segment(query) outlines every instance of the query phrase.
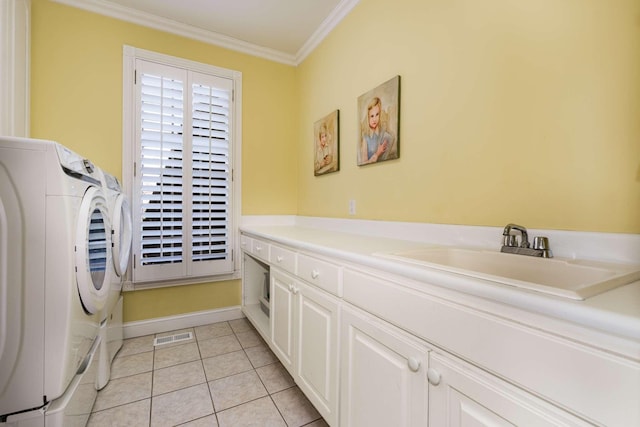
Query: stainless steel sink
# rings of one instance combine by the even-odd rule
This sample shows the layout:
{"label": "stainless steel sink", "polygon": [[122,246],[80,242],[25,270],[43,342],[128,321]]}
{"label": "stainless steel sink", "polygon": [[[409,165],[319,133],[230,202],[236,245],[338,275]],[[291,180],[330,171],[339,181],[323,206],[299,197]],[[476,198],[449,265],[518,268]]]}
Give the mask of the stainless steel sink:
{"label": "stainless steel sink", "polygon": [[437,247],[390,253],[376,253],[377,256],[488,280],[503,284],[578,300],[584,299],[640,279],[640,265],[620,264],[557,258],[547,259],[497,252],[445,247]]}

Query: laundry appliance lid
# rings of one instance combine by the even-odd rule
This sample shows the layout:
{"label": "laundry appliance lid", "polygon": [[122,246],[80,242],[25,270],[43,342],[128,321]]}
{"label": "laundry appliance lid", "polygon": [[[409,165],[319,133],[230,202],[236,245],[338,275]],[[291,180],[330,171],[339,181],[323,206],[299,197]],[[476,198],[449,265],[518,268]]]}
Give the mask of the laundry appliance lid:
{"label": "laundry appliance lid", "polygon": [[88,188],[84,196],[80,207],[77,226],[75,259],[76,263],[76,279],[81,301],[86,311],[91,314],[95,313],[104,307],[107,300],[109,288],[109,271],[107,267],[112,260],[110,224],[108,218],[106,200],[101,189],[92,186]]}
{"label": "laundry appliance lid", "polygon": [[113,261],[116,273],[121,277],[126,273],[128,266],[131,252],[132,236],[132,222],[130,205],[126,196],[121,192],[116,198],[112,212],[114,213],[112,233],[112,249]]}

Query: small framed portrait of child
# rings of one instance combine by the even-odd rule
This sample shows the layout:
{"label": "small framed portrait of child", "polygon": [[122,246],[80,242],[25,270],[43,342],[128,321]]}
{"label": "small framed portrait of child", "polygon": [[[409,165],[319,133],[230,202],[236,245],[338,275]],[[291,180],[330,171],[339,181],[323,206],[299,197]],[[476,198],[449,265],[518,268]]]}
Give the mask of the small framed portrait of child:
{"label": "small framed portrait of child", "polygon": [[357,162],[358,166],[399,158],[399,120],[400,98],[400,76],[397,76],[368,92],[358,97],[358,118],[360,122],[358,140]]}
{"label": "small framed portrait of child", "polygon": [[338,171],[339,169],[339,110],[336,110],[314,123],[314,175],[317,176]]}

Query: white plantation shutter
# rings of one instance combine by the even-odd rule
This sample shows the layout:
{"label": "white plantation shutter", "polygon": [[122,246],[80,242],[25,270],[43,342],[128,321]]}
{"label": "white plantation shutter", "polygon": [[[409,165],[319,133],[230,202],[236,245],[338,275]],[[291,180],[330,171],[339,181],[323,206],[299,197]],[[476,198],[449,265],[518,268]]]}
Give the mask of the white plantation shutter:
{"label": "white plantation shutter", "polygon": [[232,84],[231,80],[193,73],[191,81],[191,103],[192,107],[191,146],[191,251],[192,269],[199,274],[208,268],[206,261],[226,265],[227,271],[232,268],[230,252],[231,248],[231,229],[230,225],[231,213],[230,195],[231,187],[230,139]]}
{"label": "white plantation shutter", "polygon": [[141,93],[141,136],[140,140],[141,154],[140,164],[141,192],[140,196],[141,210],[140,232],[141,236],[141,265],[183,262],[182,244],[183,236],[182,218],[183,214],[183,125],[183,82],[174,79],[150,74],[142,74],[140,83]]}
{"label": "white plantation shutter", "polygon": [[193,72],[183,69],[142,60],[136,60],[138,115],[136,166],[134,184],[137,191],[133,196],[134,236],[134,281],[140,282],[216,275],[233,272],[232,206],[231,115],[233,80]]}

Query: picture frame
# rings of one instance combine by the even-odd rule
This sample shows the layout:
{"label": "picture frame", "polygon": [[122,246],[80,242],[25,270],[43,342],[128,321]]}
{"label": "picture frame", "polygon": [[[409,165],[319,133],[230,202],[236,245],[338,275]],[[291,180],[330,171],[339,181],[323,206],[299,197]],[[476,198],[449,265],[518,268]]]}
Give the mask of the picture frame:
{"label": "picture frame", "polygon": [[314,123],[314,136],[313,140],[314,162],[314,175],[317,176],[339,171],[339,110],[335,110]]}
{"label": "picture frame", "polygon": [[400,153],[399,138],[400,102],[400,76],[398,75],[358,97],[358,118],[360,122],[357,147],[357,165],[359,166],[376,163],[399,158]]}

